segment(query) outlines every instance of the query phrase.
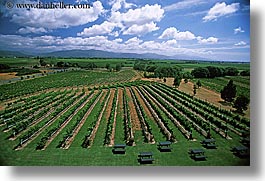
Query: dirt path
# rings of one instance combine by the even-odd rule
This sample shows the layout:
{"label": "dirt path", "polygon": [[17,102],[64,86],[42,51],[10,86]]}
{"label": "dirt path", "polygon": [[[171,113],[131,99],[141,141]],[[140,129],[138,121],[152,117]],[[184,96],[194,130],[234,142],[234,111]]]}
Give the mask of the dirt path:
{"label": "dirt path", "polygon": [[133,102],[133,99],[130,91],[129,88],[126,88],[126,93],[129,99],[128,100],[128,104],[130,112],[131,119],[132,125],[133,132],[134,131],[141,130],[141,124],[139,120],[139,119],[135,106]]}
{"label": "dirt path", "polygon": [[113,101],[115,94],[115,89],[111,89],[109,101],[105,112],[104,117],[105,117],[107,121],[106,120],[106,125],[108,125],[109,118],[111,113]]}
{"label": "dirt path", "polygon": [[118,91],[117,96],[116,102],[115,103],[114,118],[113,124],[111,137],[109,146],[113,146],[115,141],[115,137],[116,125],[117,115],[118,103],[119,91],[117,90]]}
{"label": "dirt path", "polygon": [[0,80],[9,80],[13,78],[18,77],[16,76],[17,72],[9,72],[7,73],[0,73]]}
{"label": "dirt path", "polygon": [[101,93],[94,102],[89,108],[85,114],[82,119],[77,126],[73,132],[72,138],[71,136],[67,141],[66,140],[65,147],[63,148],[67,149],[69,148],[75,137],[78,133],[79,131],[82,127],[87,119],[87,118],[90,114],[94,108],[95,106],[98,102],[102,96],[103,94],[103,92],[101,92]]}
{"label": "dirt path", "polygon": [[[198,98],[214,104],[218,107],[229,110],[233,109],[232,107],[228,105],[224,105],[222,100],[220,94],[216,93],[216,92],[203,87],[199,87],[201,88],[197,89],[197,92],[195,96],[196,97]],[[187,93],[191,95],[193,95],[193,89],[194,83],[190,82],[186,83],[185,84],[183,80],[180,85],[179,90]]]}
{"label": "dirt path", "polygon": [[143,77],[139,71],[133,70],[131,70],[135,73],[136,77],[135,75],[130,81],[141,80]]}

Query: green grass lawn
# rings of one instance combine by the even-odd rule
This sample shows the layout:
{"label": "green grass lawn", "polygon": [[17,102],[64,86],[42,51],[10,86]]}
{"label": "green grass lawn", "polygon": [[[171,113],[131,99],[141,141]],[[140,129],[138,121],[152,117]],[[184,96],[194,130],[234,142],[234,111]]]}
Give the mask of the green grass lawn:
{"label": "green grass lawn", "polygon": [[[250,164],[249,159],[242,159],[234,156],[230,150],[231,147],[238,145],[239,138],[235,137],[233,133],[229,133],[236,139],[228,140],[224,139],[212,132],[213,137],[216,139],[217,149],[211,149],[211,150],[203,148],[207,157],[207,161],[195,161],[189,157],[188,150],[191,148],[202,148],[200,142],[203,138],[197,134],[195,134],[198,141],[189,141],[182,136],[178,136],[178,142],[173,144],[172,143],[173,152],[160,152],[157,148],[157,143],[153,144],[139,143],[135,146],[126,146],[126,155],[113,155],[111,147],[103,146],[103,135],[100,134],[102,130],[105,126],[102,124],[98,131],[96,142],[89,149],[82,148],[79,144],[75,144],[75,146],[71,146],[68,150],[65,150],[50,146],[44,151],[36,151],[34,147],[26,146],[25,149],[18,151],[12,150],[13,142],[5,139],[7,134],[1,131],[0,134],[0,145],[1,143],[0,152],[0,165],[32,166],[55,165],[64,165],[78,166],[82,165],[93,166],[137,166],[141,165],[137,160],[139,152],[147,151],[151,151],[155,160],[151,166],[227,166],[248,165]],[[80,136],[75,137],[80,139]]]}

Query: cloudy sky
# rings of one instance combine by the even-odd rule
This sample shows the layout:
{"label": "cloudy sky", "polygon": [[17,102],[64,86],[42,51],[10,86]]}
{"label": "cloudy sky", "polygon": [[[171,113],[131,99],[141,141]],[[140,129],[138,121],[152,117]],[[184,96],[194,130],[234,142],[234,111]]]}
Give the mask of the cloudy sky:
{"label": "cloudy sky", "polygon": [[250,61],[250,8],[248,0],[11,0],[13,3],[56,2],[60,2],[76,4],[81,3],[88,3],[92,6],[88,9],[19,9],[14,6],[10,9],[6,8],[6,2],[10,0],[1,0],[0,27],[0,50],[16,50],[26,52],[49,52],[53,51],[77,49],[84,50],[92,49],[116,52],[143,53],[154,53],[163,55],[176,56],[188,55],[192,57],[201,57],[213,60],[236,61]]}

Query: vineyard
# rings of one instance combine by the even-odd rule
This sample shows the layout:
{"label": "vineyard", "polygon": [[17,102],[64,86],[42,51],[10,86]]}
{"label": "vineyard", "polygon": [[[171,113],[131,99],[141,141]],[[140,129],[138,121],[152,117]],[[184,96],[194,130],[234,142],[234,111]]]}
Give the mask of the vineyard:
{"label": "vineyard", "polygon": [[[237,115],[230,111],[219,108],[207,102],[194,97],[164,84],[158,83],[141,81],[123,82],[106,86],[90,87],[80,86],[78,81],[69,83],[66,87],[31,94],[24,92],[22,97],[10,101],[9,97],[0,96],[9,99],[7,106],[1,113],[0,121],[1,129],[1,154],[1,164],[16,165],[138,165],[137,158],[137,153],[146,149],[154,152],[156,157],[155,165],[249,165],[249,158],[245,159],[238,158],[231,151],[231,147],[241,145],[241,140],[250,132],[250,120]],[[200,141],[207,138],[213,138],[217,140],[218,149],[207,150],[207,162],[194,162],[187,153],[190,148],[201,146]],[[156,149],[159,141],[171,141],[173,149],[172,153],[161,153]],[[127,144],[126,155],[112,155],[111,148],[116,144]],[[75,83],[76,87],[68,88]],[[11,98],[17,94],[11,93]],[[58,87],[51,81],[52,86]],[[43,84],[43,88],[49,85]]]}

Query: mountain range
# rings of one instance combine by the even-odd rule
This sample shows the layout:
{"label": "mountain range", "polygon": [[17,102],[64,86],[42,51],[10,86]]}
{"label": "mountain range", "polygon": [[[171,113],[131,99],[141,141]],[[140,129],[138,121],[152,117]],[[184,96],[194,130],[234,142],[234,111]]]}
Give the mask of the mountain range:
{"label": "mountain range", "polygon": [[148,59],[165,59],[186,60],[207,60],[202,57],[194,57],[187,55],[168,56],[151,53],[138,54],[136,53],[121,53],[111,52],[99,50],[69,50],[57,51],[45,53],[41,53],[27,52],[28,53],[22,52],[24,53],[17,51],[10,51],[0,50],[0,57],[31,57],[35,56],[48,57],[72,58],[119,58]]}

